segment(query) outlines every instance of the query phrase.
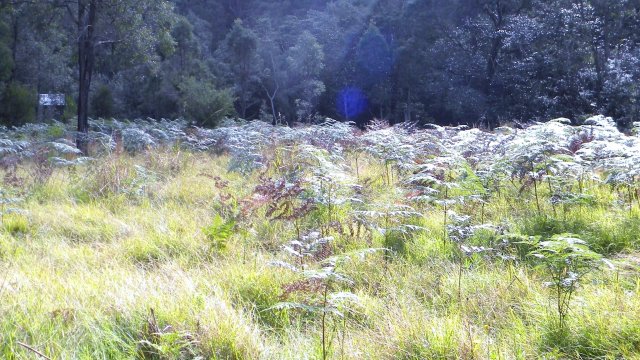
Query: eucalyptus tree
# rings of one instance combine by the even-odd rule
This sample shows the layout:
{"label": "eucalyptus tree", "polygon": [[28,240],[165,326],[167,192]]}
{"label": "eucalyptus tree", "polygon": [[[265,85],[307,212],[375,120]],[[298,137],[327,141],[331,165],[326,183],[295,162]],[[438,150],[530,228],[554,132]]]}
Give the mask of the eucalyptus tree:
{"label": "eucalyptus tree", "polygon": [[280,119],[279,113],[277,110],[277,104],[278,96],[283,97],[281,92],[286,91],[286,86],[288,71],[288,66],[285,53],[282,46],[277,42],[277,32],[270,20],[266,19],[260,23],[262,28],[260,31],[263,37],[260,42],[259,53],[264,65],[261,69],[260,81],[259,83],[269,103],[269,107],[272,125],[276,125]]}
{"label": "eucalyptus tree", "polygon": [[325,92],[325,86],[323,82],[319,77],[324,67],[324,60],[325,56],[323,48],[318,42],[314,35],[307,31],[303,31],[294,44],[288,51],[287,56],[287,61],[291,70],[291,85],[290,90],[294,101],[294,105],[297,121],[313,120],[320,96]]}
{"label": "eucalyptus tree", "polygon": [[307,31],[301,31],[298,35],[285,34],[292,26],[297,28],[293,31],[300,31],[295,22],[292,24],[286,23],[275,26],[270,19],[263,19],[259,26],[261,37],[259,52],[262,62],[260,84],[267,98],[272,118],[272,123],[276,124],[280,119],[290,122],[298,117],[307,118],[313,114],[319,98],[325,92],[325,86],[319,77],[324,65],[324,52],[314,35]]}
{"label": "eucalyptus tree", "polygon": [[243,119],[247,119],[249,109],[258,103],[255,93],[260,79],[261,60],[258,54],[258,38],[254,31],[243,24],[242,20],[237,19],[223,41],[216,54],[219,59],[223,62],[227,69],[227,75],[230,79],[228,81],[233,82],[235,94],[237,98],[238,115]]}
{"label": "eucalyptus tree", "polygon": [[87,143],[85,137],[89,130],[89,96],[98,58],[106,53],[116,52],[126,60],[124,65],[130,65],[141,62],[156,62],[160,59],[156,46],[160,37],[169,37],[168,33],[171,29],[174,15],[172,4],[166,0],[79,0],[75,1],[50,0],[46,1],[54,10],[61,11],[74,26],[67,27],[69,37],[75,41],[77,46],[78,94],[78,147],[85,152]]}
{"label": "eucalyptus tree", "polygon": [[72,81],[71,74],[67,65],[68,60],[71,56],[71,48],[65,35],[60,29],[61,17],[50,13],[50,6],[45,2],[21,1],[5,1],[0,6],[0,116],[7,124],[16,125],[21,125],[35,120],[36,93],[64,92],[71,88]]}

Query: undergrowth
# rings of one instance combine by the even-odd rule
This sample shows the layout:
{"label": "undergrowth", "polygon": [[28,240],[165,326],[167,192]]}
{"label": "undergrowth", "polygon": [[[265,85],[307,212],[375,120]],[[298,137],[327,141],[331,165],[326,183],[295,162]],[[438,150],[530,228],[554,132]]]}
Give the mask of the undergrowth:
{"label": "undergrowth", "polygon": [[[580,136],[586,129],[553,122],[520,130],[502,129],[495,133],[457,128],[418,129],[376,122],[364,133],[343,122],[287,129],[254,122],[205,131],[176,122],[94,122],[91,157],[84,157],[46,136],[66,137],[61,124],[49,129],[5,130],[2,155],[15,160],[4,167],[0,236],[0,358],[103,359],[611,359],[640,358],[640,216],[638,171],[640,138],[621,134],[604,118],[597,117],[587,137]],[[119,140],[108,132],[126,128],[145,135],[143,147],[134,136]],[[45,148],[36,159],[17,138]]]}

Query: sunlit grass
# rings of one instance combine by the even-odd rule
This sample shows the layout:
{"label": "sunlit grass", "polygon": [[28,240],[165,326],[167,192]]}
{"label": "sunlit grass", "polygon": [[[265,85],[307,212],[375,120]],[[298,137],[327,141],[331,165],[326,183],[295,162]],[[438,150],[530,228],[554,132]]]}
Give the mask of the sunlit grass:
{"label": "sunlit grass", "polygon": [[[96,167],[58,170],[46,184],[33,184],[22,205],[25,213],[4,218],[0,240],[0,358],[21,359],[35,355],[17,343],[28,345],[55,359],[207,358],[220,359],[319,359],[319,318],[297,311],[279,312],[270,309],[283,299],[283,286],[295,280],[294,274],[269,264],[275,260],[290,260],[280,249],[296,235],[291,223],[266,218],[263,210],[248,212],[244,223],[252,226],[235,230],[223,250],[210,246],[202,229],[210,225],[214,215],[236,211],[225,205],[225,197],[232,193],[238,202],[250,196],[258,181],[257,174],[245,176],[227,172],[226,156],[179,154],[169,151],[162,155],[113,158]],[[616,210],[611,193],[599,185],[591,187],[597,203],[562,213],[545,204],[541,216],[530,197],[509,186],[484,208],[486,222],[510,225],[509,231],[531,236],[570,232],[579,235],[603,254],[618,254],[614,270],[604,269],[590,273],[575,298],[566,331],[558,331],[543,275],[527,261],[508,262],[476,256],[460,265],[455,244],[445,239],[442,211],[425,205],[419,224],[425,230],[397,240],[403,244],[395,254],[376,254],[345,266],[360,301],[345,323],[331,322],[331,359],[439,359],[637,358],[640,351],[640,287],[638,281],[638,210]],[[359,181],[371,183],[363,197],[370,204],[394,201],[400,197],[394,186],[385,185],[380,176],[384,168],[371,160],[359,160]],[[345,252],[371,247],[390,247],[388,236],[344,225],[342,229],[330,229],[336,247]],[[140,163],[155,174],[139,188],[133,171]],[[488,233],[473,239],[478,245],[493,246],[499,234]],[[339,221],[346,219],[348,213],[345,205],[334,212]],[[476,213],[480,208],[456,207],[458,213]],[[224,187],[216,186],[215,176],[229,183]]]}

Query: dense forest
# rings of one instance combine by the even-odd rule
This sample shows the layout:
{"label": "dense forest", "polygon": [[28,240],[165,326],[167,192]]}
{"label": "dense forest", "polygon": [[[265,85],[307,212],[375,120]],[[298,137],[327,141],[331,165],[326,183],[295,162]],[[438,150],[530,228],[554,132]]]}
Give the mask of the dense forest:
{"label": "dense forest", "polygon": [[213,126],[226,116],[285,123],[314,122],[327,117],[364,124],[375,117],[392,122],[413,121],[424,123],[481,125],[493,128],[499,124],[564,117],[577,121],[595,113],[614,117],[622,127],[637,121],[640,72],[640,1],[634,0],[283,0],[279,1],[257,0],[1,0],[0,5],[0,120],[10,126],[34,121],[38,93],[62,93],[67,95],[66,118],[183,118],[202,126]]}

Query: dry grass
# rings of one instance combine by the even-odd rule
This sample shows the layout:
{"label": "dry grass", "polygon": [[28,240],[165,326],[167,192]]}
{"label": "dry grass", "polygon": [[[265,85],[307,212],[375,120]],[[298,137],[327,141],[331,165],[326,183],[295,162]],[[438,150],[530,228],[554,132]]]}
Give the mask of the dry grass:
{"label": "dry grass", "polygon": [[[280,247],[295,236],[295,227],[291,223],[269,220],[261,210],[248,214],[223,251],[212,250],[202,232],[216,214],[228,212],[227,194],[243,199],[250,196],[258,181],[257,175],[243,176],[226,172],[228,158],[171,151],[134,157],[119,154],[99,164],[73,170],[58,169],[45,184],[31,184],[23,204],[24,214],[5,220],[0,239],[0,357],[13,360],[33,357],[36,351],[53,359],[187,359],[199,357],[217,359],[320,359],[318,317],[294,311],[279,312],[269,309],[281,300],[282,286],[295,280],[293,273],[268,265],[275,260],[289,260]],[[376,255],[349,265],[343,269],[355,283],[350,289],[361,299],[343,328],[341,321],[331,322],[331,359],[451,359],[638,358],[640,351],[640,287],[637,254],[618,256],[616,269],[595,271],[580,288],[571,314],[568,333],[554,331],[554,315],[541,273],[524,263],[516,264],[512,272],[499,260],[478,258],[464,266],[458,291],[458,265],[452,249],[442,245],[440,213],[426,208],[422,225],[428,230],[405,240],[404,252],[389,256]],[[519,214],[529,214],[533,204],[510,202],[507,194],[488,205],[487,216],[498,221],[523,221]],[[383,246],[383,237],[364,231],[358,238],[347,231],[333,233],[342,251]],[[393,188],[375,183],[366,196],[377,201],[396,198]],[[361,178],[376,179],[382,169],[361,159],[359,171]],[[136,165],[149,169],[150,176],[142,181]],[[215,175],[229,182],[226,187],[216,186]],[[589,212],[576,212],[576,223]],[[599,209],[612,218],[620,214]],[[521,226],[536,226],[525,220]]]}

